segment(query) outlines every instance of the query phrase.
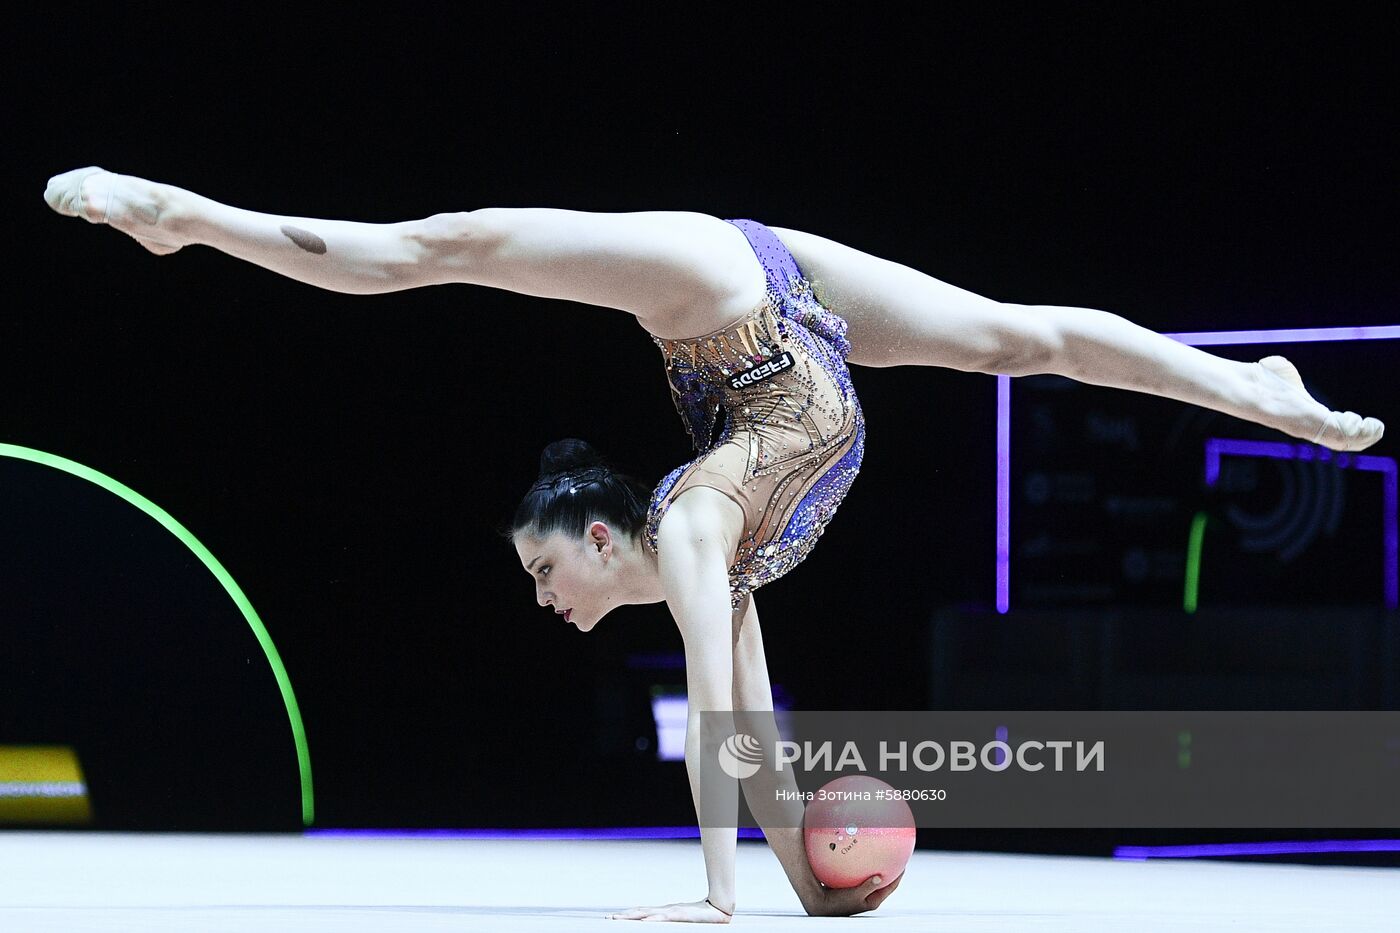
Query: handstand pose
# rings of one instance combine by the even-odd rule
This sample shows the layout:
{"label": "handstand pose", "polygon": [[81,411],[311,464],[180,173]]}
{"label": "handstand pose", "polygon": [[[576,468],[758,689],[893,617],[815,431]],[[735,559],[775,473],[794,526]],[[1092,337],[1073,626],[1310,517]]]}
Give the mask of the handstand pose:
{"label": "handstand pose", "polygon": [[[771,694],[753,590],[785,573],[807,556],[859,471],[865,425],[846,365],[926,365],[1012,376],[1051,372],[1087,383],[1149,393],[1223,412],[1341,452],[1365,449],[1383,436],[1380,420],[1328,409],[1308,395],[1294,365],[1277,355],[1250,364],[1216,357],[1099,310],[996,302],[813,234],[687,212],[592,213],[542,208],[485,208],[387,225],[269,215],[226,206],[183,189],[89,167],[51,178],[44,198],[57,212],[116,227],[160,256],[200,243],[309,284],[345,293],[370,294],[456,281],[619,309],[634,315],[661,350],[674,399],[699,454],[650,489],[614,472],[582,441],[556,442],[542,456],[540,476],[517,508],[512,539],[539,601],[585,632],[617,605],[666,602],[684,639],[689,710],[685,760],[698,805],[699,711],[772,711]],[[846,915],[876,908],[899,882],[874,877],[855,889],[828,889],[817,881],[806,862],[801,829],[787,821],[764,832],[809,914]],[[735,830],[700,827],[709,894],[701,901],[629,910],[618,917],[727,922],[735,906]],[[756,816],[758,794],[743,788]]]}

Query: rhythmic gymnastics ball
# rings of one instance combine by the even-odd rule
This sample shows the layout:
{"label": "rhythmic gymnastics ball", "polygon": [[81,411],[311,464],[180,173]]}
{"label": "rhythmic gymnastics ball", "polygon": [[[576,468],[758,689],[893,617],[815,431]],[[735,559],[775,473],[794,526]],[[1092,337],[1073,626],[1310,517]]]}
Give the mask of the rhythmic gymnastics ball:
{"label": "rhythmic gymnastics ball", "polygon": [[822,787],[807,804],[804,813],[804,839],[808,861],[816,877],[830,888],[848,888],[857,886],[878,873],[882,879],[882,887],[894,881],[905,868],[915,846],[916,834],[913,815],[907,802],[891,795],[895,789],[883,780],[865,775],[853,775],[835,779]]}

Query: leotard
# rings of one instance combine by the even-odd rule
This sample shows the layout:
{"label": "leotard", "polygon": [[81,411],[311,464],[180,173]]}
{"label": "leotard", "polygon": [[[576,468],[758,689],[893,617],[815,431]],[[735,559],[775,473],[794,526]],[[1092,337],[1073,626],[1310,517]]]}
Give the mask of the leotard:
{"label": "leotard", "polygon": [[732,609],[738,611],[751,591],[784,575],[808,555],[845,496],[858,472],[864,450],[864,418],[845,362],[850,349],[846,321],[819,302],[790,252],[770,229],[755,220],[727,220],[744,233],[767,275],[767,296],[744,317],[711,334],[679,339],[652,338],[663,353],[672,396],[699,456],[665,475],[651,496],[644,533],[645,544],[655,553],[660,520],[677,496],[694,485],[715,488],[737,503],[744,512],[744,531],[728,573]]}

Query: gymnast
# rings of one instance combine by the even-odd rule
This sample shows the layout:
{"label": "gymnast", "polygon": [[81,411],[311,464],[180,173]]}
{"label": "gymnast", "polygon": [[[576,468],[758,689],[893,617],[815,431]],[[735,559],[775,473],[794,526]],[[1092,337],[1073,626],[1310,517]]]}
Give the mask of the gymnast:
{"label": "gymnast", "polygon": [[[670,390],[698,455],[651,488],[617,472],[582,440],[556,441],[542,453],[540,474],[516,510],[511,538],[539,602],[585,633],[618,605],[666,602],[684,641],[689,716],[685,758],[698,809],[699,711],[772,711],[771,692],[753,591],[802,562],[828,524],[861,467],[865,424],[846,363],[877,367],[923,365],[1010,376],[1051,373],[1092,384],[1152,394],[1219,411],[1337,451],[1360,451],[1382,438],[1382,421],[1328,409],[1309,395],[1295,367],[1281,355],[1243,363],[1209,354],[1097,309],[999,303],[812,233],[682,211],[595,213],[545,208],[482,208],[386,225],[272,215],[227,206],[178,187],[88,167],[52,177],[44,198],[57,213],[115,227],[158,256],[201,243],[299,281],[342,293],[371,294],[444,283],[466,283],[617,309],[634,315],[660,349]],[[872,877],[853,889],[830,889],[816,879],[807,863],[800,823],[763,827],[770,844],[809,915],[843,916],[876,909],[901,880]],[[735,912],[735,828],[700,827],[708,890],[704,900],[628,910],[616,918],[727,923]]]}

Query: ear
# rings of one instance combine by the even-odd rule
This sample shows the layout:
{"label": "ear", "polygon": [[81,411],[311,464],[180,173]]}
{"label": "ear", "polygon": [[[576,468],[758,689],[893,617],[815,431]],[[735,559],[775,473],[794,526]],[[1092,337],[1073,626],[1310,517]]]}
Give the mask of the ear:
{"label": "ear", "polygon": [[589,526],[588,533],[589,543],[599,551],[605,557],[610,555],[612,540],[610,528],[603,521],[595,521]]}

